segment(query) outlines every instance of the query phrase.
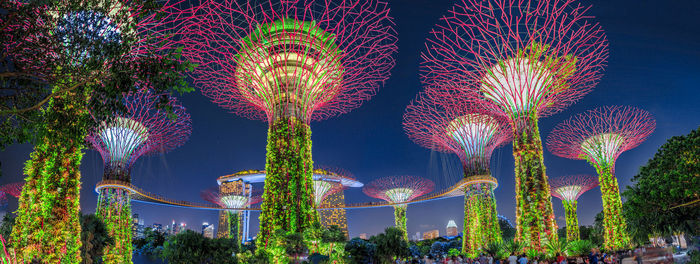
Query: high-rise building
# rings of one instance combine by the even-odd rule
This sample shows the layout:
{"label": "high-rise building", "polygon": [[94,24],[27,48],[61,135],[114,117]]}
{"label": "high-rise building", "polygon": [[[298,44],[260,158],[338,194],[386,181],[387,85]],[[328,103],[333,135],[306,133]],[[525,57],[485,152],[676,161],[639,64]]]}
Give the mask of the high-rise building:
{"label": "high-rise building", "polygon": [[439,230],[436,229],[434,230],[427,231],[423,233],[423,240],[432,239],[439,237]]}
{"label": "high-rise building", "polygon": [[416,241],[422,240],[421,239],[421,234],[420,232],[416,232],[414,236],[412,236],[411,240]]}
{"label": "high-rise building", "polygon": [[176,231],[175,229],[175,234],[178,234],[184,232],[187,228],[186,223],[182,222],[181,222],[179,226],[178,224]]}
{"label": "high-rise building", "polygon": [[367,240],[368,238],[368,237],[367,233],[361,233],[359,236],[360,239],[364,239]]}
{"label": "high-rise building", "polygon": [[205,221],[202,225],[202,235],[207,238],[213,239],[214,237],[214,228],[213,224],[210,224],[206,222]]}
{"label": "high-rise building", "polygon": [[446,229],[446,236],[451,237],[457,236],[459,232],[456,224],[454,220],[449,220]]}
{"label": "high-rise building", "polygon": [[143,236],[143,224],[144,220],[139,218],[139,214],[133,214],[132,223],[132,237],[135,238],[142,238]]}
{"label": "high-rise building", "polygon": [[[216,236],[220,238],[233,238],[229,233],[233,231],[239,233],[234,237],[237,237],[243,241],[245,241],[249,235],[248,230],[249,226],[250,212],[246,211],[237,212],[240,223],[230,223],[229,215],[226,210],[221,210],[219,215],[218,228]],[[219,189],[220,196],[229,194],[246,196],[250,199],[252,195],[252,185],[241,180],[234,181],[226,181],[220,182]]]}
{"label": "high-rise building", "polygon": [[157,232],[164,232],[164,230],[162,224],[157,223],[153,223],[152,226],[152,230],[156,231]]}
{"label": "high-rise building", "polygon": [[[319,210],[320,221],[323,226],[327,228],[334,225],[339,227],[343,232],[348,239],[347,215],[345,209],[330,209],[328,210]],[[344,198],[344,193],[341,189],[341,191],[336,192],[329,195],[321,202],[320,207],[341,207],[345,205]]]}

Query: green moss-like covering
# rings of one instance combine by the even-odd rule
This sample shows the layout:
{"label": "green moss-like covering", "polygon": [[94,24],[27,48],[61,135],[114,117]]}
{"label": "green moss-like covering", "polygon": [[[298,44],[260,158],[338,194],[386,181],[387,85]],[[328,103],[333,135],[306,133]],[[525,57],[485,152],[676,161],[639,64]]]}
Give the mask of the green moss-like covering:
{"label": "green moss-like covering", "polygon": [[572,201],[562,200],[563,206],[565,210],[566,225],[566,229],[567,241],[571,242],[572,241],[580,240],[580,235],[578,219],[577,214],[577,201],[575,200]]}
{"label": "green moss-like covering", "polygon": [[260,223],[260,232],[258,236],[259,246],[266,247],[272,232],[279,229],[300,233],[307,227],[319,221],[314,201],[314,190],[312,178],[313,165],[311,147],[311,134],[310,127],[301,120],[293,117],[283,117],[271,122],[268,134],[266,175]]}
{"label": "green moss-like covering", "polygon": [[240,212],[226,212],[227,214],[228,234],[228,238],[232,239],[236,241],[241,242],[242,240],[241,235],[242,237],[241,220],[240,216],[241,218]]}
{"label": "green moss-like covering", "polygon": [[106,188],[101,190],[98,199],[98,204],[96,212],[97,217],[103,220],[107,230],[114,241],[114,245],[106,247],[104,250],[103,260],[105,264],[109,264],[132,263],[132,253],[133,249],[132,242],[132,223],[129,190]]}
{"label": "green moss-like covering", "polygon": [[628,247],[630,242],[630,237],[627,230],[627,225],[622,213],[622,204],[617,180],[613,172],[613,164],[602,163],[604,164],[594,164],[599,175],[599,180],[602,196],[604,219],[603,218],[604,234],[604,248],[608,250],[624,249]]}
{"label": "green moss-like covering", "polygon": [[557,228],[553,212],[549,186],[542,155],[542,144],[536,116],[532,114],[531,116],[523,116],[515,121],[514,129],[513,152],[515,163],[516,191],[516,217],[517,227],[516,240],[525,243],[527,249],[533,249],[543,252],[546,241],[553,241],[557,239]]}
{"label": "green moss-like covering", "polygon": [[406,217],[407,205],[403,204],[405,205],[398,205],[394,206],[395,223],[395,227],[402,230],[403,231],[403,235],[405,240],[408,241],[407,228],[407,221]]}
{"label": "green moss-like covering", "polygon": [[465,187],[465,208],[464,229],[462,243],[462,251],[467,254],[476,252],[490,242],[502,242],[502,237],[496,209],[496,202],[493,193],[493,185],[485,183],[478,183]]}
{"label": "green moss-like covering", "polygon": [[61,96],[52,98],[43,113],[44,125],[39,131],[40,138],[25,166],[26,183],[23,188],[19,201],[16,220],[12,234],[12,246],[16,251],[18,259],[28,263],[34,258],[43,263],[80,263],[81,229],[79,220],[80,204],[79,198],[80,190],[80,163],[83,155],[82,150],[87,132],[85,128],[89,122],[89,116],[85,102],[88,100],[89,89],[84,89],[84,93],[57,93]]}

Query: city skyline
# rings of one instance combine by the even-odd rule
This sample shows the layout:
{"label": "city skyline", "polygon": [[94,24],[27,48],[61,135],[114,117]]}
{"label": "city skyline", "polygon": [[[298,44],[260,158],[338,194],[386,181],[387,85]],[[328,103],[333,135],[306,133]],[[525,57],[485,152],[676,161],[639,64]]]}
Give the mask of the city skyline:
{"label": "city skyline", "polygon": [[[594,4],[590,12],[600,22],[610,39],[610,60],[601,82],[590,94],[560,113],[541,120],[542,135],[546,136],[558,122],[599,105],[632,105],[649,111],[657,120],[659,127],[644,144],[621,155],[617,162],[616,173],[622,190],[630,184],[630,179],[670,136],[686,134],[697,127],[700,110],[695,104],[698,95],[694,88],[698,81],[700,55],[695,48],[700,42],[700,32],[689,23],[695,16],[678,14],[700,8],[674,3],[662,6],[626,1],[585,1]],[[435,180],[437,191],[443,190],[462,175],[456,157],[427,150],[411,142],[401,128],[403,110],[422,88],[418,79],[418,55],[423,49],[425,38],[432,27],[451,5],[451,1],[417,1],[409,6],[390,1],[391,13],[396,19],[399,38],[397,65],[388,81],[370,101],[342,117],[311,124],[313,131],[313,155],[315,164],[327,164],[349,169],[363,184],[384,176],[411,174]],[[215,105],[198,91],[177,97],[192,115],[192,139],[181,148],[164,155],[143,158],[134,165],[132,172],[134,184],[150,192],[181,200],[201,202],[198,191],[215,186],[217,177],[243,170],[264,168],[266,124],[233,115]],[[412,204],[407,211],[409,234],[437,229],[444,230],[446,221],[454,219],[461,231],[463,198],[448,199]],[[203,222],[218,223],[218,211],[181,208],[133,202],[132,211],[150,223],[169,224],[171,220],[188,223],[192,228]],[[499,213],[515,221],[512,146],[507,145],[494,152],[491,168],[500,185],[495,191]],[[356,238],[360,233],[375,234],[394,224],[392,207],[347,210],[349,235]],[[93,187],[101,178],[103,165],[99,153],[87,149],[81,167],[82,176],[81,205],[83,213],[94,213],[98,198]],[[2,165],[1,184],[23,180],[22,169],[31,149],[29,144],[10,146],[0,154]],[[549,177],[596,172],[586,162],[558,158],[545,149],[545,163]],[[583,194],[579,201],[579,220],[582,225],[592,225],[595,214],[602,210],[599,188]],[[359,189],[348,189],[344,198],[348,203],[378,201],[363,195]],[[564,226],[564,210],[559,202],[554,202],[554,210],[559,226]],[[251,212],[251,236],[257,233],[259,212]],[[6,212],[15,212],[17,200],[11,198]],[[415,11],[416,4],[425,7]],[[253,187],[261,190],[259,183]]]}

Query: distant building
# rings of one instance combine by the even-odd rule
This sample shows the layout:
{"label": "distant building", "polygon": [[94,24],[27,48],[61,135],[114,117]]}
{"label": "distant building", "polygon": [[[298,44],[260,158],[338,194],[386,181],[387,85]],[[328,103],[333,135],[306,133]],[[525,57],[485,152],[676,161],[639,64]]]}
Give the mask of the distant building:
{"label": "distant building", "polygon": [[153,223],[155,224],[152,224],[152,230],[159,232],[164,232],[164,230],[162,224],[157,223]]}
{"label": "distant building", "polygon": [[368,237],[367,233],[361,233],[359,236],[360,239],[366,239],[364,240],[368,239]]}
{"label": "distant building", "polygon": [[412,236],[411,240],[416,241],[422,240],[421,239],[421,234],[420,232],[416,232],[414,236]]}
{"label": "distant building", "polygon": [[132,237],[135,238],[143,238],[143,234],[144,228],[143,224],[144,220],[139,218],[139,214],[134,214],[132,220]]}
{"label": "distant building", "polygon": [[187,229],[186,223],[182,222],[184,223],[180,223],[180,224],[175,231],[175,234],[179,234],[183,232]]}
{"label": "distant building", "polygon": [[204,222],[202,226],[202,235],[207,238],[213,239],[214,237],[214,228],[213,224],[210,224],[206,222]]}
{"label": "distant building", "polygon": [[459,232],[456,223],[453,221],[455,220],[449,220],[449,221],[446,228],[446,234],[448,237],[452,237],[457,236]]}
{"label": "distant building", "polygon": [[423,240],[433,239],[439,237],[439,230],[435,229],[437,230],[432,230],[424,232],[423,235]]}
{"label": "distant building", "polygon": [[[348,239],[347,215],[345,209],[329,209],[327,210],[320,210],[319,213],[320,219],[320,223],[325,227],[329,227],[334,225],[339,227],[343,232]],[[332,194],[328,196],[321,202],[320,207],[343,207],[345,204],[344,193],[342,190]]]}

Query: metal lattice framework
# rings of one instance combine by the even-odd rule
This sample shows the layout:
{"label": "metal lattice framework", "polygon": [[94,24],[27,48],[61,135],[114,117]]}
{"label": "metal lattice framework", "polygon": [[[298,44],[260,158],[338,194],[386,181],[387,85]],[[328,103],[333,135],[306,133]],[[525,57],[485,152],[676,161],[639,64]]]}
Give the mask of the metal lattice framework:
{"label": "metal lattice framework", "polygon": [[575,102],[592,89],[600,79],[608,56],[608,43],[603,30],[587,13],[589,7],[583,6],[572,0],[463,0],[458,2],[434,28],[426,44],[426,51],[422,52],[423,61],[421,78],[428,90],[460,100],[472,101],[493,114],[503,116],[510,121],[513,134],[513,154],[515,159],[517,240],[525,243],[527,249],[534,249],[544,253],[544,242],[557,240],[556,227],[542,153],[542,147],[537,122],[538,118],[554,113]]}
{"label": "metal lattice framework", "polygon": [[274,1],[270,0],[250,1],[225,0],[221,1],[206,1],[194,9],[183,12],[192,12],[191,18],[183,26],[181,30],[184,57],[199,65],[193,77],[205,95],[224,108],[249,118],[272,121],[276,115],[295,116],[306,121],[319,120],[343,113],[357,107],[374,94],[376,89],[385,82],[394,63],[393,55],[396,51],[396,35],[385,3],[374,1],[345,0],[339,1]]}
{"label": "metal lattice framework", "polygon": [[201,192],[200,195],[205,201],[212,203],[223,209],[228,210],[227,208],[246,208],[254,204],[260,203],[262,200],[261,194],[252,195],[249,197],[243,194],[223,194],[219,192],[217,188],[211,188]]}
{"label": "metal lattice framework", "polygon": [[641,144],[655,130],[655,121],[649,112],[634,107],[624,106],[609,106],[595,109],[575,116],[556,126],[547,138],[547,147],[554,154],[558,156],[573,159],[584,159],[599,165],[613,164],[620,154]]}
{"label": "metal lattice framework", "polygon": [[[127,111],[123,114],[115,114],[114,118],[103,122],[88,135],[87,139],[102,156],[106,169],[106,174],[114,170],[125,170],[128,178],[128,170],[138,158],[144,155],[167,152],[180,146],[189,139],[191,132],[191,120],[189,115],[174,97],[169,97],[167,107],[157,108],[162,96],[168,96],[155,94],[145,89],[127,95],[124,100]],[[130,182],[130,178],[119,179]],[[171,109],[171,113],[166,109]]]}
{"label": "metal lattice framework", "polygon": [[434,188],[434,183],[430,180],[415,176],[405,175],[407,176],[395,176],[379,178],[365,185],[362,190],[366,195],[392,203],[404,203],[431,192]]}
{"label": "metal lattice framework", "polygon": [[550,179],[551,194],[556,197],[562,200],[571,201],[576,201],[581,195],[587,191],[592,189],[598,186],[598,180],[594,177],[589,175],[583,174],[577,175],[571,175],[555,178]]}
{"label": "metal lattice framework", "polygon": [[615,162],[618,156],[623,152],[639,145],[654,131],[655,122],[650,113],[634,107],[624,106],[610,106],[594,109],[575,116],[557,125],[548,137],[547,144],[550,151],[554,154],[562,157],[587,160],[597,170],[602,195],[604,219],[603,218],[604,234],[604,248],[609,249],[619,249],[628,247],[630,240],[625,219],[622,215],[622,205],[618,182],[615,176]]}
{"label": "metal lattice framework", "polygon": [[451,93],[460,93],[474,99],[484,102],[484,106],[495,112],[514,120],[523,115],[533,114],[537,117],[542,117],[556,112],[578,100],[595,86],[601,77],[608,55],[608,44],[605,34],[599,25],[590,21],[591,16],[585,13],[590,9],[572,0],[557,1],[551,0],[533,2],[526,0],[461,0],[433,29],[426,45],[427,49],[422,55],[422,80],[430,86]]}
{"label": "metal lattice framework", "polygon": [[8,201],[8,195],[12,196],[18,199],[21,193],[22,187],[25,184],[22,182],[18,182],[16,183],[11,183],[0,186],[0,208],[3,208],[7,205]]}
{"label": "metal lattice framework", "polygon": [[502,117],[489,115],[485,113],[475,104],[465,101],[454,100],[451,97],[439,94],[434,95],[422,94],[408,106],[404,115],[404,130],[413,141],[424,147],[444,152],[450,152],[458,155],[463,164],[465,177],[488,174],[491,155],[493,150],[507,143],[511,138],[510,126]]}

